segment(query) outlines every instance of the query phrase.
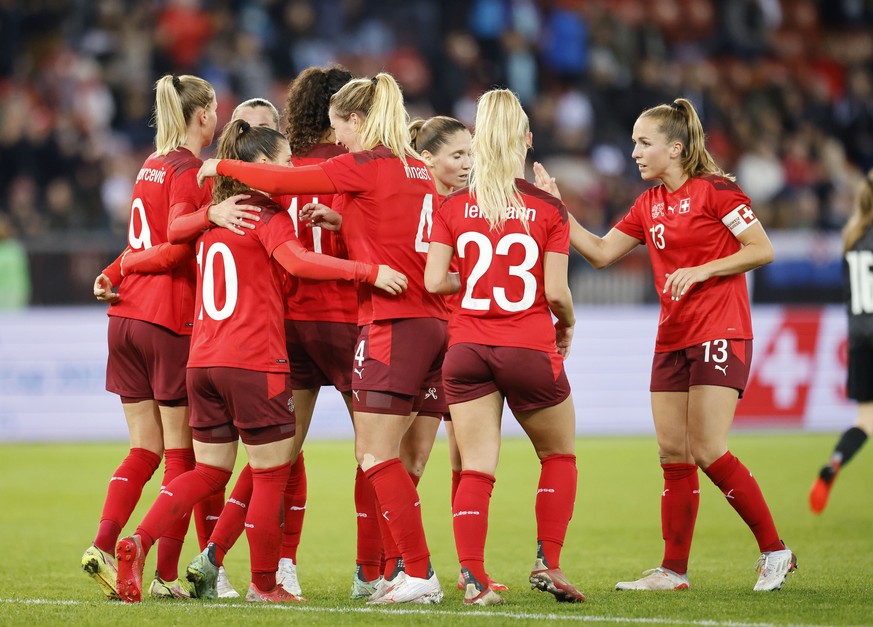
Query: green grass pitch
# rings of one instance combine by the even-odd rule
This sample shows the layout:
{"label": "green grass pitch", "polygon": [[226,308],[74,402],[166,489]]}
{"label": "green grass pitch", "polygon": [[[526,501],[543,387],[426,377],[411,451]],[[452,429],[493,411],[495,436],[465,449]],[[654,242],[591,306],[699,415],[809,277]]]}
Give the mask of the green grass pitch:
{"label": "green grass pitch", "polygon": [[[613,586],[659,564],[662,549],[659,512],[661,477],[653,437],[588,437],[578,439],[579,492],[561,562],[565,574],[588,596],[584,605],[557,604],[550,595],[528,589],[527,577],[535,555],[534,501],[539,465],[527,440],[505,440],[491,508],[486,561],[490,574],[510,587],[504,607],[464,608],[456,584],[458,569],[452,538],[449,471],[445,441],[438,440],[420,487],[426,529],[434,566],[447,593],[441,606],[371,607],[347,598],[355,557],[355,521],[352,497],[354,466],[351,441],[312,441],[306,447],[309,500],[299,557],[299,576],[308,604],[266,607],[242,602],[161,602],[150,600],[135,606],[103,601],[97,588],[79,569],[80,555],[94,537],[108,478],[127,450],[124,444],[0,445],[0,625],[254,625],[299,622],[309,625],[368,624],[415,625],[539,625],[549,623],[736,626],[873,624],[873,451],[864,449],[839,478],[827,510],[818,518],[809,513],[806,500],[810,484],[835,443],[835,434],[747,433],[733,436],[730,449],[754,472],[772,509],[779,531],[798,556],[800,566],[778,593],[753,593],[757,548],[752,535],[713,485],[701,474],[701,505],[690,563],[691,591],[659,593],[615,592]],[[232,583],[244,594],[248,579],[248,553],[244,537],[225,562]],[[128,528],[132,529],[155,497],[159,476],[150,482]],[[182,554],[183,567],[197,552],[193,530]],[[145,565],[147,582],[154,567],[154,550]]]}

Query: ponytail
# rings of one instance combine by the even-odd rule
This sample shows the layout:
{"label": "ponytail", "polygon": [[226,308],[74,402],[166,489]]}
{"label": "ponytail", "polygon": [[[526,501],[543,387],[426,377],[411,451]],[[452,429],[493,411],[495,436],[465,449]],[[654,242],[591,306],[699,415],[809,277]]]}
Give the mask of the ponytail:
{"label": "ponytail", "polygon": [[528,231],[528,217],[525,203],[518,190],[515,181],[517,175],[524,165],[528,148],[529,121],[518,99],[512,91],[502,89],[487,92],[480,97],[477,108],[475,130],[471,147],[473,162],[470,178],[469,190],[491,229],[502,229],[508,215],[517,217]]}
{"label": "ponytail", "polygon": [[157,154],[164,155],[177,149],[186,143],[189,124],[198,110],[209,107],[215,97],[214,90],[208,82],[198,77],[189,75],[165,75],[155,83],[156,99],[154,113],[154,122],[157,129],[155,141]]}
{"label": "ponytail", "polygon": [[715,162],[705,145],[705,133],[698,115],[692,103],[684,98],[677,98],[673,103],[660,105],[644,110],[640,117],[652,118],[658,123],[659,129],[666,137],[669,143],[678,142],[682,144],[681,164],[684,173],[691,178],[708,175],[720,175],[734,182],[736,178],[722,170]]}
{"label": "ponytail", "polygon": [[352,113],[357,113],[363,117],[359,131],[361,145],[365,150],[369,150],[380,144],[384,146],[405,164],[407,156],[417,156],[410,144],[410,138],[407,126],[408,115],[404,107],[403,97],[398,84],[390,74],[380,73],[371,79],[358,79],[351,81],[331,97],[330,104],[336,115],[347,120]]}
{"label": "ponytail", "polygon": [[854,210],[842,231],[844,252],[851,250],[863,236],[866,231],[873,225],[873,169],[860,182],[856,191]]}
{"label": "ponytail", "polygon": [[[236,119],[228,123],[224,128],[218,142],[217,159],[234,159],[249,162],[253,162],[263,156],[269,161],[274,162],[279,156],[282,145],[287,145],[287,141],[281,133],[274,129],[262,126],[252,126],[244,120]],[[249,188],[242,183],[230,177],[218,176],[215,180],[213,191],[213,202],[219,203],[231,196],[246,192]]]}

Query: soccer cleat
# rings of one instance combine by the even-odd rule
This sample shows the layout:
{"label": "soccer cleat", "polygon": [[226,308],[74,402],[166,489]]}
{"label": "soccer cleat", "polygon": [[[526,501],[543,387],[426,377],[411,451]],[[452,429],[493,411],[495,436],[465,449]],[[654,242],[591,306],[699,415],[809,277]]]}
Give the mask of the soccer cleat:
{"label": "soccer cleat", "polygon": [[149,591],[149,596],[158,599],[189,599],[193,597],[189,582],[178,579],[170,582],[165,582],[156,571],[155,577],[150,586]]}
{"label": "soccer cleat", "polygon": [[128,603],[138,603],[142,601],[142,580],[145,558],[145,554],[142,548],[139,536],[133,535],[120,539],[116,546],[116,556],[118,569],[117,578],[117,591],[121,600]]}
{"label": "soccer cleat", "polygon": [[384,576],[377,579],[374,591],[370,596],[368,602],[378,601],[398,580],[396,579],[404,573],[405,565],[402,558],[396,560],[393,572],[386,578]]}
{"label": "soccer cleat", "polygon": [[788,547],[782,550],[762,553],[756,564],[756,569],[760,575],[753,591],[771,591],[781,589],[787,575],[795,571],[797,567],[797,558]]}
{"label": "soccer cleat", "polygon": [[659,566],[659,567],[647,570],[643,572],[643,577],[635,581],[623,582],[618,582],[615,587],[616,590],[645,590],[652,591],[675,590],[686,590],[690,587],[688,578],[686,574],[681,575],[673,571]]}
{"label": "soccer cleat", "polygon": [[374,600],[369,601],[368,604],[384,604],[407,603],[434,604],[441,603],[443,596],[443,592],[435,573],[431,572],[430,578],[418,578],[410,576],[405,572],[401,572],[393,581],[391,586],[386,590],[382,596]]}
{"label": "soccer cleat", "polygon": [[303,593],[297,577],[295,562],[290,558],[280,558],[276,578],[278,584],[291,594],[300,597]]}
{"label": "soccer cleat", "polygon": [[372,581],[368,581],[363,578],[362,569],[362,565],[357,565],[353,578],[353,581],[350,592],[350,599],[355,600],[371,597],[376,591],[378,585],[383,579],[382,575]]}
{"label": "soccer cleat", "polygon": [[251,583],[245,599],[248,602],[281,603],[289,603],[306,602],[305,598],[291,594],[281,586],[277,585],[273,590],[266,592],[259,590],[255,584]]}
{"label": "soccer cleat", "polygon": [[585,600],[584,594],[573,586],[559,568],[549,568],[543,556],[538,556],[529,578],[531,589],[538,589],[553,594],[557,602],[579,603]]}
{"label": "soccer cleat", "polygon": [[116,560],[111,554],[104,551],[93,545],[84,552],[81,562],[83,571],[91,577],[99,586],[106,597],[111,600],[119,600],[116,584],[117,574]]}
{"label": "soccer cleat", "polygon": [[811,511],[816,515],[820,514],[826,507],[828,500],[830,491],[839,472],[839,465],[829,464],[823,467],[820,472],[809,493],[809,502]]}
{"label": "soccer cleat", "polygon": [[225,570],[223,566],[220,566],[218,574],[216,588],[218,598],[224,599],[233,598],[239,598],[239,594],[230,583]]}
{"label": "soccer cleat", "polygon": [[467,568],[461,568],[461,575],[464,579],[465,583],[465,593],[463,601],[464,605],[473,605],[486,606],[504,604],[505,600],[499,595],[489,586],[483,584],[477,580]]}
{"label": "soccer cleat", "polygon": [[186,570],[186,578],[192,585],[194,592],[193,596],[202,599],[214,599],[218,598],[218,592],[217,585],[219,574],[219,568],[215,563],[215,545],[211,543],[190,562]]}
{"label": "soccer cleat", "polygon": [[[489,577],[489,586],[493,591],[498,592],[502,592],[510,590],[505,584],[499,583],[495,581]],[[466,588],[463,571],[459,575],[459,577],[457,585],[457,589],[464,591]]]}

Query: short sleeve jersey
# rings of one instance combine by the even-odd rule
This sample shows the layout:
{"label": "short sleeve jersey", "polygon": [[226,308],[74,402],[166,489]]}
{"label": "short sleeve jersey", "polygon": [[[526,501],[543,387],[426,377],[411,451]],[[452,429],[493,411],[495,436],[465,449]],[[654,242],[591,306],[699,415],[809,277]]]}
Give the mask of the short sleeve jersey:
{"label": "short sleeve jersey", "polygon": [[[170,207],[178,203],[185,203],[197,208],[208,202],[211,195],[211,184],[200,189],[195,178],[202,161],[185,148],[180,148],[164,156],[153,154],[147,158],[138,174],[133,188],[128,233],[128,245],[133,250],[143,250],[168,241],[167,230]],[[167,272],[158,274],[133,274],[124,278],[118,290],[120,300],[109,308],[109,315],[141,320],[159,325],[177,334],[190,335],[193,327],[195,271],[194,262],[185,262]]]}
{"label": "short sleeve jersey", "polygon": [[430,241],[451,246],[454,250],[461,282],[459,307],[453,311],[449,321],[449,344],[470,343],[492,346],[511,346],[550,352],[557,351],[553,321],[544,295],[544,257],[546,252],[569,255],[569,226],[566,208],[559,200],[524,180],[517,179],[516,184],[523,200],[528,218],[529,234],[517,217],[518,209],[507,208],[507,219],[502,230],[491,229],[467,190],[462,190],[449,196],[436,213]]}
{"label": "short sleeve jersey", "polygon": [[[286,296],[285,317],[290,320],[319,321],[350,323],[357,323],[357,291],[354,281],[323,281],[290,277],[286,284]],[[349,256],[341,233],[302,224],[298,218],[299,210],[308,203],[316,202],[335,208],[340,204],[336,195],[305,196],[283,195],[273,199],[291,214],[300,243],[308,250],[345,259]],[[345,149],[335,144],[317,144],[303,156],[291,158],[293,165],[298,167],[317,164],[336,156],[346,153]]]}
{"label": "short sleeve jersey", "polygon": [[744,274],[716,277],[695,285],[679,301],[673,301],[670,293],[663,293],[667,275],[679,268],[697,266],[735,253],[742,248],[737,236],[757,221],[748,198],[736,184],[725,177],[712,175],[690,179],[672,194],[662,185],[651,188],[638,197],[628,214],[617,223],[616,228],[648,245],[653,270],[655,287],[660,298],[661,310],[655,352],[670,352],[715,339],[752,339],[752,331],[748,293]]}
{"label": "short sleeve jersey", "polygon": [[275,248],[285,242],[296,238],[293,222],[287,212],[269,198],[256,194],[248,201],[261,207],[260,221],[243,238],[224,228],[211,229],[200,236],[196,243],[198,271],[197,284],[196,317],[187,367],[232,367],[264,372],[289,372],[284,326],[284,302],[282,287],[285,271],[271,256]]}
{"label": "short sleeve jersey", "polygon": [[358,323],[362,325],[381,320],[430,317],[447,320],[447,309],[442,297],[428,293],[424,287],[424,272],[433,211],[438,196],[430,171],[422,161],[408,156],[406,165],[382,145],[371,150],[356,152],[335,157],[319,165],[342,195],[343,223],[342,229],[351,259],[390,266],[408,277],[408,288],[404,293],[394,296],[363,283],[358,286],[359,313]]}
{"label": "short sleeve jersey", "polygon": [[844,278],[845,296],[848,314],[848,338],[850,347],[869,346],[873,345],[873,227],[870,227],[844,256],[843,269]]}

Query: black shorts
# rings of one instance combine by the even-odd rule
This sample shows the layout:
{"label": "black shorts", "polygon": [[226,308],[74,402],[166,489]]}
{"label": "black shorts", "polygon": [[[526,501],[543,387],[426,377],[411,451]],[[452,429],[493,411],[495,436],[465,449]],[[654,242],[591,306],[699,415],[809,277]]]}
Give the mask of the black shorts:
{"label": "black shorts", "polygon": [[854,347],[850,346],[849,351],[847,377],[847,394],[848,398],[861,403],[873,401],[873,345],[864,344]]}

